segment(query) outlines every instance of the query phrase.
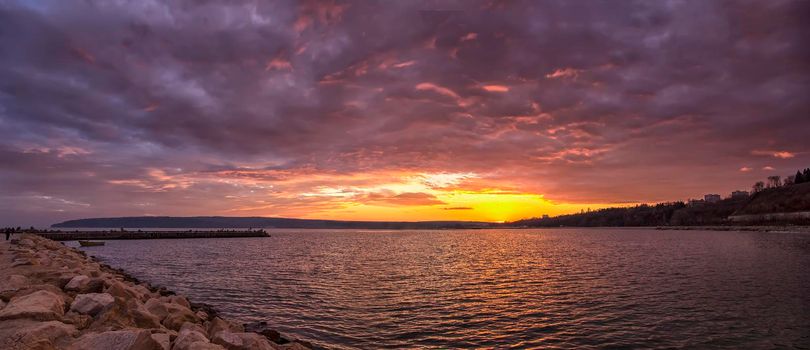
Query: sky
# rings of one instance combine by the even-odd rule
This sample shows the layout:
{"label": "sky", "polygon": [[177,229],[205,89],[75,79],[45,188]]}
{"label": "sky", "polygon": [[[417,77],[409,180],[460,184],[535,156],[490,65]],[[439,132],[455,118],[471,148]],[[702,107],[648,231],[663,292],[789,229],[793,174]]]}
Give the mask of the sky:
{"label": "sky", "polygon": [[402,1],[313,2],[307,1],[0,1],[0,225],[44,225],[75,218],[148,215],[266,216],[358,220],[463,220],[504,221],[606,207],[679,200],[742,189],[769,175],[788,175],[810,164],[810,2],[806,1]]}

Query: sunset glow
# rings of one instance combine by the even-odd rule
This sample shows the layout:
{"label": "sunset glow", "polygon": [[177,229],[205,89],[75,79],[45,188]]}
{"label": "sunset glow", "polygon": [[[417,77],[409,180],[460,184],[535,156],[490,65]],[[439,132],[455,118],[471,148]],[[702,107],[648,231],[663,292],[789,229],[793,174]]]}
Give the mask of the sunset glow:
{"label": "sunset glow", "polygon": [[[607,207],[678,200],[746,189],[765,176],[794,172],[809,162],[806,57],[792,2],[742,2],[733,11],[714,2],[625,3],[549,2],[522,5],[489,1],[467,6],[408,3],[391,4],[326,2],[275,3],[225,2],[194,5],[154,2],[117,4],[13,1],[0,4],[0,31],[6,51],[0,58],[0,161],[0,219],[10,223],[49,223],[88,216],[191,215],[262,216],[362,220],[461,220],[504,221]],[[596,22],[582,13],[601,14]]]}

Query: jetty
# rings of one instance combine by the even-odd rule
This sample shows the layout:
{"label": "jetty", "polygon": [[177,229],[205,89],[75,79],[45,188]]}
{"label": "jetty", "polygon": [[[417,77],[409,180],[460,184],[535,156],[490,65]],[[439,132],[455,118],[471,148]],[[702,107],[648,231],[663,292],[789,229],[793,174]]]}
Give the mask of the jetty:
{"label": "jetty", "polygon": [[252,237],[271,237],[265,230],[198,230],[176,231],[120,231],[112,230],[110,231],[60,231],[34,232],[32,233],[51,240],[58,241],[95,240],[132,240],[155,239],[183,239],[206,238],[229,238]]}
{"label": "jetty", "polygon": [[103,350],[115,349],[146,350],[230,350],[234,349],[281,350],[308,350],[313,347],[308,342],[284,335],[267,327],[266,322],[244,324],[220,316],[214,307],[190,300],[167,289],[138,280],[122,271],[104,264],[80,250],[29,233],[17,236],[9,241],[0,240],[0,349],[16,350],[28,349]]}

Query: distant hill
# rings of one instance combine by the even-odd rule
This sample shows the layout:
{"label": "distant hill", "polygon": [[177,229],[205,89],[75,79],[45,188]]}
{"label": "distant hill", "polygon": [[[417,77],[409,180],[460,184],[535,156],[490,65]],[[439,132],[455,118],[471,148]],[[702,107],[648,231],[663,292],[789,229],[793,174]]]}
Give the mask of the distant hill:
{"label": "distant hill", "polygon": [[741,215],[783,213],[803,211],[810,211],[810,183],[802,183],[776,188],[766,189],[751,196],[750,201],[740,210],[734,214]]}
{"label": "distant hill", "polygon": [[581,213],[545,218],[533,218],[516,221],[507,224],[513,226],[538,227],[558,227],[562,226],[581,227],[613,226],[617,227],[632,226],[662,226],[666,225],[681,226],[717,225],[730,224],[729,217],[757,215],[756,224],[808,224],[808,219],[801,215],[764,215],[762,214],[788,213],[810,211],[810,182],[765,189],[748,197],[724,199],[716,203],[699,202],[687,205],[683,202],[662,203],[654,205],[642,205],[624,208],[609,208]]}
{"label": "distant hill", "polygon": [[66,221],[52,225],[53,228],[188,228],[295,228],[318,229],[434,229],[457,228],[480,228],[491,227],[497,224],[481,222],[461,221],[438,221],[404,222],[318,220],[285,218],[253,217],[231,217],[209,216],[187,217],[151,216],[135,217],[91,218]]}

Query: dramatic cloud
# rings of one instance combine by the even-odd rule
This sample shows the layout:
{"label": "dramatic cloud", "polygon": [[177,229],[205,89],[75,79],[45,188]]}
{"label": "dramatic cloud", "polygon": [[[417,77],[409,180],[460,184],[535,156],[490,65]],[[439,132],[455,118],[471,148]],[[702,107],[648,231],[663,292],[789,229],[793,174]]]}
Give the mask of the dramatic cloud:
{"label": "dramatic cloud", "polygon": [[765,175],[765,171],[786,175],[810,165],[810,90],[809,1],[617,1],[467,2],[163,1],[0,1],[0,147],[0,224],[47,224],[67,218],[119,215],[257,215],[319,218],[511,220],[524,216],[561,213],[620,203],[674,200],[746,188]]}

